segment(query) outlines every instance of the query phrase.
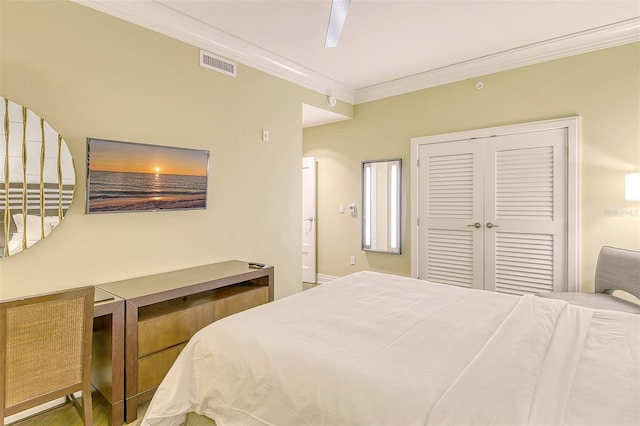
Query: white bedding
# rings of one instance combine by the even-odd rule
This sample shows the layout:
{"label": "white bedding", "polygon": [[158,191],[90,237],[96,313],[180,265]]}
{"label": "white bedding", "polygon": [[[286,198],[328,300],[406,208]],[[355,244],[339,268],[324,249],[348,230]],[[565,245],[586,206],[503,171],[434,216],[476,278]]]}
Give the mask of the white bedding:
{"label": "white bedding", "polygon": [[207,327],[193,337],[163,381],[145,415],[141,425],[180,425],[191,411],[213,418],[218,425],[433,425],[492,424],[515,425],[589,425],[640,424],[639,344],[640,316],[572,306],[563,301],[527,296],[520,297],[465,289],[372,272],[359,272],[301,293],[226,318]]}

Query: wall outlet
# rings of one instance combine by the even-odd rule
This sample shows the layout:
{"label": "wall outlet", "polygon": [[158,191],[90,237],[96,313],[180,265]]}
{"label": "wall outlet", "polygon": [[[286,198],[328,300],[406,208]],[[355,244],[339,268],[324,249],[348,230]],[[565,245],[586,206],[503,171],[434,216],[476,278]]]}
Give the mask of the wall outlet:
{"label": "wall outlet", "polygon": [[354,256],[350,256],[350,265],[355,265],[356,263],[356,257]]}

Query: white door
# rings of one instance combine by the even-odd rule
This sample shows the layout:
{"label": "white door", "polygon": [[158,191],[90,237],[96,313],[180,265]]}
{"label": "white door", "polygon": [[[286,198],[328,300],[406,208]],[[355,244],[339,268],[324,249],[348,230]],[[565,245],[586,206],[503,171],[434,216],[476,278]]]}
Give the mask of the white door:
{"label": "white door", "polygon": [[310,283],[316,283],[316,164],[315,157],[303,157],[302,162],[302,276],[303,282]]}
{"label": "white door", "polygon": [[567,129],[558,129],[423,145],[419,147],[418,195],[419,199],[419,278],[444,283],[507,293],[519,294],[566,290],[567,255],[566,257],[567,231],[565,224],[567,220],[566,195]]}
{"label": "white door", "polygon": [[484,159],[483,144],[472,141],[457,141],[452,142],[424,145],[419,148],[419,234],[419,278],[430,281],[472,288],[482,288],[482,278],[484,263],[482,252],[483,242],[482,222],[483,212],[483,189]]}
{"label": "white door", "polygon": [[555,129],[551,130],[490,138],[485,144],[486,154],[484,231],[485,245],[485,289],[506,293],[518,294],[554,291],[566,291],[564,278],[567,266],[566,249],[566,165],[567,129]]}

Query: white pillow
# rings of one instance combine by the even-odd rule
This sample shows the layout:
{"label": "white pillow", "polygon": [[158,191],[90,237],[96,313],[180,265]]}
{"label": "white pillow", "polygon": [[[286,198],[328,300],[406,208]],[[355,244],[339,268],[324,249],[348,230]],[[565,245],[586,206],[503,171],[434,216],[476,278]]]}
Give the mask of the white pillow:
{"label": "white pillow", "polygon": [[[12,255],[22,251],[22,246],[23,232],[17,232],[13,233],[8,246],[9,255]],[[39,240],[29,240],[25,243],[27,243],[27,248],[34,244]]]}
{"label": "white pillow", "polygon": [[45,229],[45,237],[49,235],[49,234],[60,222],[60,220],[58,216],[46,216],[44,217]]}
{"label": "white pillow", "polygon": [[[41,239],[42,232],[43,226],[40,216],[31,215],[27,215],[26,223],[27,227],[27,240],[32,241],[36,241]],[[16,225],[16,233],[23,233],[24,229],[23,214],[14,214],[13,218]],[[44,223],[45,236],[50,233],[52,228],[50,224]]]}
{"label": "white pillow", "polygon": [[[21,251],[22,251],[22,233],[14,233],[10,241],[9,242],[8,247],[9,255],[12,255]],[[19,234],[19,238],[15,236]]]}
{"label": "white pillow", "polygon": [[60,220],[58,216],[45,216],[44,219],[45,224],[50,224],[52,228],[59,224]]}

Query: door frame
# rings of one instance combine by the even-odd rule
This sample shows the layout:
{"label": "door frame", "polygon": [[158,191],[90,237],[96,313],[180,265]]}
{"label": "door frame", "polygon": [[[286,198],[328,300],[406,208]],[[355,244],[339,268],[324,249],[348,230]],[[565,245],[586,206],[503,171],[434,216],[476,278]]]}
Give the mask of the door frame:
{"label": "door frame", "polygon": [[426,144],[442,143],[491,137],[558,129],[567,129],[567,186],[566,190],[567,212],[567,289],[572,292],[580,291],[579,249],[580,245],[579,236],[580,223],[579,206],[579,177],[580,155],[579,151],[580,131],[580,116],[572,116],[563,118],[472,130],[411,138],[411,201],[410,218],[411,240],[411,274],[414,278],[418,276],[419,249],[418,232],[419,218],[418,214],[419,206],[418,169],[419,147]]}

